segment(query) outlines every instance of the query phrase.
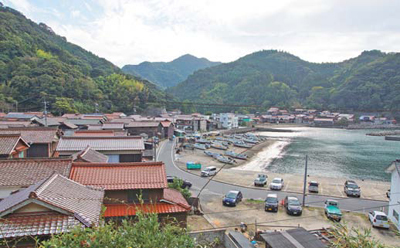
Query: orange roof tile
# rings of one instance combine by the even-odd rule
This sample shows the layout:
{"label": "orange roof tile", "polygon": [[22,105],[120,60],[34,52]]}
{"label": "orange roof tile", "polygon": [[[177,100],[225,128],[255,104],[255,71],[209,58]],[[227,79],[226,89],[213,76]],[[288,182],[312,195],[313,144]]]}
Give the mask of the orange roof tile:
{"label": "orange roof tile", "polygon": [[134,162],[132,163],[73,163],[70,174],[70,178],[75,181],[85,185],[89,185],[103,188],[107,190],[144,189],[167,188],[167,182],[164,162]]}
{"label": "orange roof tile", "polygon": [[167,188],[163,190],[163,200],[160,200],[162,201],[164,200],[170,202],[175,203],[180,206],[186,209],[190,209],[191,207],[183,196],[178,190],[169,188]]}
{"label": "orange roof tile", "polygon": [[168,121],[161,121],[162,126],[165,127],[169,127],[170,126],[172,122]]}
{"label": "orange roof tile", "polygon": [[171,204],[165,203],[157,203],[155,204],[105,204],[106,208],[104,215],[104,217],[115,217],[132,216],[136,215],[137,211],[141,211],[145,213],[150,213],[165,214],[170,213],[187,212],[188,210],[178,205]]}

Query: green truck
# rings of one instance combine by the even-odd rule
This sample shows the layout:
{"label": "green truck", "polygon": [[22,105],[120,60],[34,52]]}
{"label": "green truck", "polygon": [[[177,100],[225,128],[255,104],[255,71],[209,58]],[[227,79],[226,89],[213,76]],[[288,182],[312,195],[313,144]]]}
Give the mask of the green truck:
{"label": "green truck", "polygon": [[325,214],[327,217],[327,218],[331,220],[340,222],[342,217],[342,213],[338,206],[338,202],[334,200],[329,199],[325,201]]}
{"label": "green truck", "polygon": [[190,170],[201,170],[201,163],[191,162],[187,162],[186,165],[187,169]]}

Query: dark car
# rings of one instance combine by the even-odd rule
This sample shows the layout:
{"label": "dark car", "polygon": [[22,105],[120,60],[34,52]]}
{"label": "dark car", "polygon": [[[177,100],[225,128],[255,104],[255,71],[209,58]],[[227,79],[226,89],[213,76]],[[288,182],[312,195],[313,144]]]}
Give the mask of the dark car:
{"label": "dark car", "polygon": [[181,180],[182,180],[183,183],[181,187],[181,188],[185,189],[184,188],[190,189],[192,185],[192,183],[186,180],[178,178],[179,177],[171,176],[167,176],[167,182],[169,183],[173,183],[174,179]]}
{"label": "dark car", "polygon": [[222,202],[224,206],[235,206],[241,201],[242,201],[243,196],[241,192],[239,191],[229,191],[224,197]]}
{"label": "dark car", "polygon": [[360,188],[355,181],[349,180],[348,179],[345,183],[344,188],[344,192],[345,192],[347,196],[351,196],[360,197],[361,195],[361,190]]}
{"label": "dark car", "polygon": [[286,196],[285,200],[284,201],[284,207],[286,208],[286,212],[290,215],[298,215],[298,216],[302,215],[302,208],[300,202],[297,197],[291,196]]}
{"label": "dark car", "polygon": [[278,199],[277,194],[268,194],[266,199],[265,202],[265,211],[271,211],[278,212],[278,207],[279,203]]}

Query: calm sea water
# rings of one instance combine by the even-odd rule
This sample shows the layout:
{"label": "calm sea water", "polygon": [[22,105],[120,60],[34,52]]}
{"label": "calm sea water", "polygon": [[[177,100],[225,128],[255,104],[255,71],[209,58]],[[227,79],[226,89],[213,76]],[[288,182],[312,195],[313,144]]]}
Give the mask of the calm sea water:
{"label": "calm sea water", "polygon": [[348,130],[338,129],[316,128],[301,127],[297,128],[288,128],[298,132],[288,133],[262,132],[261,134],[278,140],[280,151],[272,153],[277,156],[267,158],[268,155],[264,155],[260,152],[260,159],[265,161],[263,167],[274,172],[281,173],[291,173],[304,174],[305,155],[307,154],[309,158],[308,163],[308,174],[331,177],[380,180],[389,181],[391,176],[386,174],[385,170],[393,160],[400,158],[400,142],[394,141],[385,141],[383,137],[366,136],[365,134],[372,130]]}

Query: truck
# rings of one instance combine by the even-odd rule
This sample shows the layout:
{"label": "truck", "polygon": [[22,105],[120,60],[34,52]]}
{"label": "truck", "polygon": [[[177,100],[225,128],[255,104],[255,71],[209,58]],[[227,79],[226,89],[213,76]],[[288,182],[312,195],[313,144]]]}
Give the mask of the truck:
{"label": "truck", "polygon": [[341,211],[338,206],[338,202],[334,200],[329,199],[325,201],[325,214],[327,217],[327,218],[331,220],[340,222],[342,217],[342,215]]}

